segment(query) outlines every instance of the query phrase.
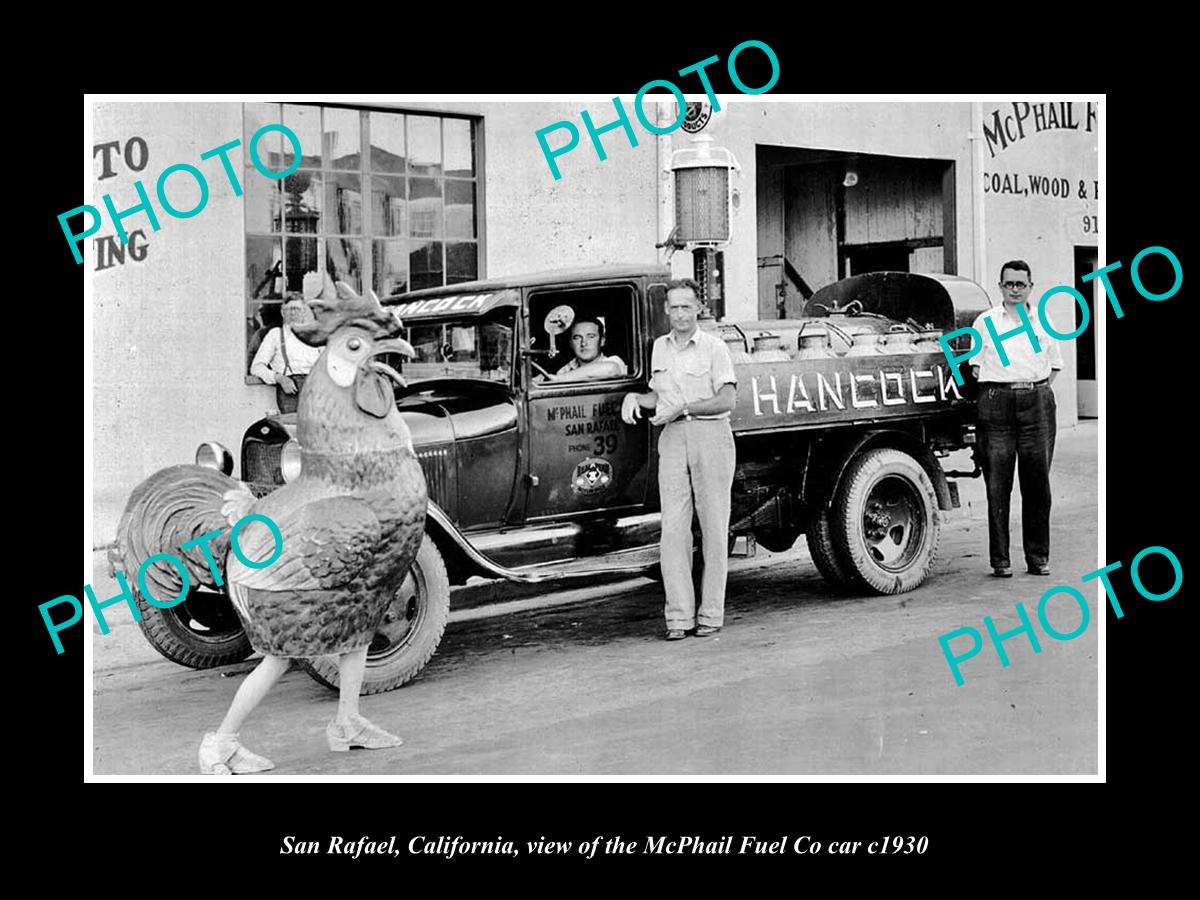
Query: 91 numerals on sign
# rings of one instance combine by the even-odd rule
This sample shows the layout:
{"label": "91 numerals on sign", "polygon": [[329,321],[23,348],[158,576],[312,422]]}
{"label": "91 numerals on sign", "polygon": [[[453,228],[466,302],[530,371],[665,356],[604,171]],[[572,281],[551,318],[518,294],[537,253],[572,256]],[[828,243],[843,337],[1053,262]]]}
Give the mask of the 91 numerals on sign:
{"label": "91 numerals on sign", "polygon": [[1098,220],[1098,216],[1094,215],[1084,215],[1082,218],[1083,233],[1099,234]]}

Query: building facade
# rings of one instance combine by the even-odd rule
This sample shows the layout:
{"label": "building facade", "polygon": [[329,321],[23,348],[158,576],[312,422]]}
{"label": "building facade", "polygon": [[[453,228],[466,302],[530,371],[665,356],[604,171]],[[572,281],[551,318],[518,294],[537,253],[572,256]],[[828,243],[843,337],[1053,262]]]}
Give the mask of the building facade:
{"label": "building facade", "polygon": [[[675,222],[671,153],[705,136],[735,156],[730,243],[723,250],[720,278],[729,320],[771,319],[795,314],[805,296],[842,276],[883,269],[959,274],[978,280],[999,303],[997,266],[1011,257],[1029,261],[1037,288],[1073,283],[1097,264],[1097,109],[1087,102],[808,103],[732,97],[716,111],[699,106],[687,130],[658,137],[643,129],[625,97],[630,124],[601,134],[606,159],[598,158],[579,115],[586,108],[598,128],[618,118],[612,103],[497,101],[381,104],[103,103],[93,107],[95,187],[89,203],[104,211],[106,194],[118,213],[138,205],[140,181],[157,216],[157,231],[144,210],[120,219],[129,241],[122,246],[110,215],[80,247],[93,284],[93,467],[96,544],[111,541],[125,499],[146,474],[191,458],[199,440],[217,440],[236,451],[245,426],[276,406],[273,388],[248,375],[249,351],[277,318],[282,299],[303,289],[304,275],[315,271],[380,293],[563,267],[660,261]],[[1095,413],[1095,341],[1091,331],[1062,347],[1067,371],[1055,384],[1061,426]],[[582,137],[574,150],[556,159],[562,178],[554,179],[534,133],[561,120],[574,123]],[[280,130],[261,133],[255,156],[269,171],[293,171],[279,180],[262,175],[247,148],[254,133],[273,122],[285,124],[300,140],[299,156]],[[1080,312],[1061,294],[1050,303],[1050,317],[1059,331],[1072,331]],[[161,183],[167,203],[190,217],[167,216],[155,188],[163,171],[182,163],[200,170],[205,184],[181,167]],[[677,118],[674,102],[648,104],[647,117],[664,124]],[[675,252],[670,261],[676,275],[693,275],[692,255]]]}

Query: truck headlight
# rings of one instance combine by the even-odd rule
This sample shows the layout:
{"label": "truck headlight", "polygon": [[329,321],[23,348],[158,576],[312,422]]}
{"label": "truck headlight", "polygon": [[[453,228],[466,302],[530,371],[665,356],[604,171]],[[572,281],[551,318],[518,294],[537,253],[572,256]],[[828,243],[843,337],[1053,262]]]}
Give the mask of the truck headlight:
{"label": "truck headlight", "polygon": [[233,471],[233,459],[230,451],[218,442],[203,442],[197,449],[194,462],[198,465],[214,469],[221,472],[225,475],[231,475]]}
{"label": "truck headlight", "polygon": [[295,439],[290,439],[282,449],[280,459],[281,474],[285,482],[292,482],[301,474],[301,447]]}

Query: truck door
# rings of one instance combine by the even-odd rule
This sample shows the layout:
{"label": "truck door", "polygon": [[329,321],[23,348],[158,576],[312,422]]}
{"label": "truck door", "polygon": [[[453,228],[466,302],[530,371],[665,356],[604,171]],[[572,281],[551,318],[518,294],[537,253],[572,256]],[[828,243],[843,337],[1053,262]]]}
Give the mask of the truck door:
{"label": "truck door", "polygon": [[[628,391],[645,389],[645,363],[637,286],[631,282],[563,288],[534,289],[529,294],[525,382],[527,388],[526,520],[608,513],[622,515],[637,511],[645,504],[648,480],[650,428],[645,420],[630,427],[620,417],[621,402]],[[593,341],[602,330],[604,343],[597,354]]]}

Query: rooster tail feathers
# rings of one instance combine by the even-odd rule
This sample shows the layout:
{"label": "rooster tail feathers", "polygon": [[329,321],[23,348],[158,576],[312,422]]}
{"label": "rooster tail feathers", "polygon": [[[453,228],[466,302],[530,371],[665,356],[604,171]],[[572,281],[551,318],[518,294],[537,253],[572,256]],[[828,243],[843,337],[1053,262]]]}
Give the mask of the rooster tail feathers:
{"label": "rooster tail feathers", "polygon": [[[197,465],[178,465],[158,471],[139,485],[131,495],[118,527],[117,547],[128,580],[132,587],[138,571],[146,560],[157,554],[168,554],[184,561],[193,587],[198,585],[216,589],[218,584],[206,556],[211,556],[213,565],[224,582],[226,560],[229,550],[229,523],[224,510],[242,508],[244,492],[253,504],[253,495],[239,482],[213,469]],[[166,602],[179,595],[183,581],[177,567],[165,561],[156,561],[145,571],[146,585],[158,600]],[[184,545],[213,531],[220,531],[219,536],[184,549]]]}

